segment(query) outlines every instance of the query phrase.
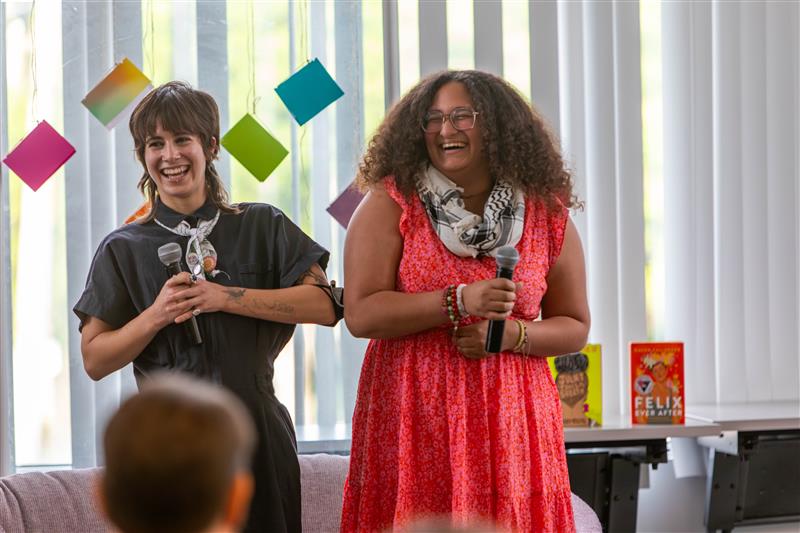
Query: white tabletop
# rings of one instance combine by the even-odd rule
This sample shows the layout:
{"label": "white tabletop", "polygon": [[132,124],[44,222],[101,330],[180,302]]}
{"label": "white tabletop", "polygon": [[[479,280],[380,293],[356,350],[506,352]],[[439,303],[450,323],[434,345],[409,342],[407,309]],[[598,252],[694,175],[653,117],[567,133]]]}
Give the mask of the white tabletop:
{"label": "white tabletop", "polygon": [[604,417],[603,426],[588,428],[564,428],[565,443],[596,442],[629,441],[663,439],[669,437],[694,437],[716,435],[720,433],[720,427],[717,423],[696,420],[687,418],[686,423],[682,425],[657,424],[639,425],[632,424],[629,417],[614,416]]}
{"label": "white tabletop", "polygon": [[[564,428],[565,443],[600,442],[615,442],[655,440],[671,437],[694,437],[719,435],[721,428],[717,423],[687,418],[685,425],[633,425],[628,417],[604,417],[604,425],[600,427],[586,428]],[[338,424],[332,427],[324,427],[309,425],[297,427],[298,452],[303,453],[326,452],[346,452],[350,450],[350,425]]]}
{"label": "white tabletop", "polygon": [[711,422],[719,424],[724,431],[756,431],[794,429],[800,429],[800,402],[794,401],[777,401],[775,402],[755,402],[736,404],[714,404],[692,405],[687,406],[687,418],[703,422]]}

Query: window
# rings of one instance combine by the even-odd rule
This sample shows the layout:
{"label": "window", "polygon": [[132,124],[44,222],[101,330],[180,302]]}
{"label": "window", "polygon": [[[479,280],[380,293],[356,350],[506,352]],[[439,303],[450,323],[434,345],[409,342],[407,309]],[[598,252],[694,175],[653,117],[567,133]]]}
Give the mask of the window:
{"label": "window", "polygon": [[[82,370],[77,321],[70,311],[84,285],[91,258],[100,240],[142,202],[134,188],[141,172],[124,121],[109,132],[85,111],[79,100],[123,57],[129,57],[157,85],[177,77],[212,93],[221,107],[223,133],[246,113],[253,113],[291,153],[263,184],[223,151],[217,166],[235,201],[262,201],[278,206],[332,253],[328,276],[341,282],[344,232],[324,210],[354,178],[358,158],[393,100],[430,72],[446,67],[487,69],[503,76],[534,102],[557,136],[586,210],[572,214],[585,248],[593,324],[590,341],[603,343],[605,411],[626,414],[627,342],[645,339],[687,341],[687,375],[715,375],[715,386],[702,392],[703,401],[735,398],[746,388],[750,399],[797,398],[797,265],[800,245],[798,219],[797,146],[797,100],[797,6],[787,3],[750,4],[590,2],[352,2],[318,1],[137,2],[93,3],[59,0],[48,3],[0,3],[0,77],[8,85],[0,95],[2,156],[44,118],[77,147],[77,155],[35,194],[3,166],[0,181],[0,370],[13,368],[13,392],[8,371],[0,377],[0,469],[12,455],[2,445],[13,437],[16,465],[94,465],[100,459],[95,438],[122,396],[134,390],[129,370],[92,384]],[[347,438],[365,341],[352,338],[342,323],[334,329],[302,325],[277,361],[276,392],[308,438]],[[315,56],[319,58],[346,94],[303,127],[297,126],[272,89]],[[744,143],[743,132],[764,132]],[[747,355],[763,347],[770,357]],[[740,373],[749,364],[765,371]],[[731,309],[746,309],[746,321]]]}
{"label": "window", "polygon": [[[35,193],[14,176],[9,181],[8,201],[10,220],[10,255],[11,317],[13,337],[13,398],[15,427],[16,461],[18,465],[67,464],[71,463],[69,417],[70,413],[67,317],[65,213],[64,173],[63,168]],[[7,47],[6,73],[8,88],[8,137],[10,146],[16,145],[39,120],[46,119],[56,130],[63,130],[61,99],[61,20],[59,10],[35,9],[31,3],[11,3],[6,5],[6,41],[15,45]]]}

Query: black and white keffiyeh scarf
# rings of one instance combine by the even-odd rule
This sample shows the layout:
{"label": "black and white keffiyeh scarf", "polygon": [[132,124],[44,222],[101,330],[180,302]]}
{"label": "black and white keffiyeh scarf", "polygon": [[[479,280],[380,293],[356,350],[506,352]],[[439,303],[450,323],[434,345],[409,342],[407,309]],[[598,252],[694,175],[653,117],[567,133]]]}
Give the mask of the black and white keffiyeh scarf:
{"label": "black and white keffiyeh scarf", "polygon": [[454,254],[461,257],[495,256],[499,248],[506,245],[515,246],[521,238],[524,223],[525,203],[523,193],[513,188],[510,182],[501,179],[497,180],[485,205],[483,217],[466,210],[462,197],[463,190],[431,165],[423,167],[417,180],[417,191],[437,234],[445,246]]}

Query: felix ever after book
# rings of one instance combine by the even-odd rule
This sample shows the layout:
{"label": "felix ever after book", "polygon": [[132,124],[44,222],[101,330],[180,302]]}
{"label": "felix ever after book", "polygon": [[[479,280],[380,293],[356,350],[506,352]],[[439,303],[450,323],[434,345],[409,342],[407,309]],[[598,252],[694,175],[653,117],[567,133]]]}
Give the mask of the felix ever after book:
{"label": "felix ever after book", "polygon": [[655,342],[651,343],[630,343],[631,365],[631,402],[632,424],[683,424],[685,420],[684,365],[684,345],[680,342]]}

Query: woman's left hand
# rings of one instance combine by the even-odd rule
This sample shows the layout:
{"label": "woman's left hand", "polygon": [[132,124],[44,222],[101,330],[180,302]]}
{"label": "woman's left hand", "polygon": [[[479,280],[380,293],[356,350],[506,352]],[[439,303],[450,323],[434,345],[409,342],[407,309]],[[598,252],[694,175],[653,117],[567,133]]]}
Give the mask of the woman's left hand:
{"label": "woman's left hand", "polygon": [[[490,321],[484,320],[468,326],[460,327],[453,333],[452,339],[458,350],[461,354],[470,359],[481,359],[494,355],[485,351],[486,341]],[[502,338],[501,351],[511,350],[517,341],[518,331],[516,323],[512,320],[506,320]]]}
{"label": "woman's left hand", "polygon": [[489,321],[484,320],[471,325],[460,327],[454,330],[452,339],[459,353],[470,359],[481,359],[491,355],[485,351],[485,346]]}
{"label": "woman's left hand", "polygon": [[181,293],[182,296],[186,298],[185,303],[192,304],[192,311],[179,316],[175,320],[176,323],[182,323],[194,316],[204,313],[210,313],[220,311],[229,296],[227,291],[236,290],[242,290],[221,285],[199,278],[194,282],[192,286]]}

